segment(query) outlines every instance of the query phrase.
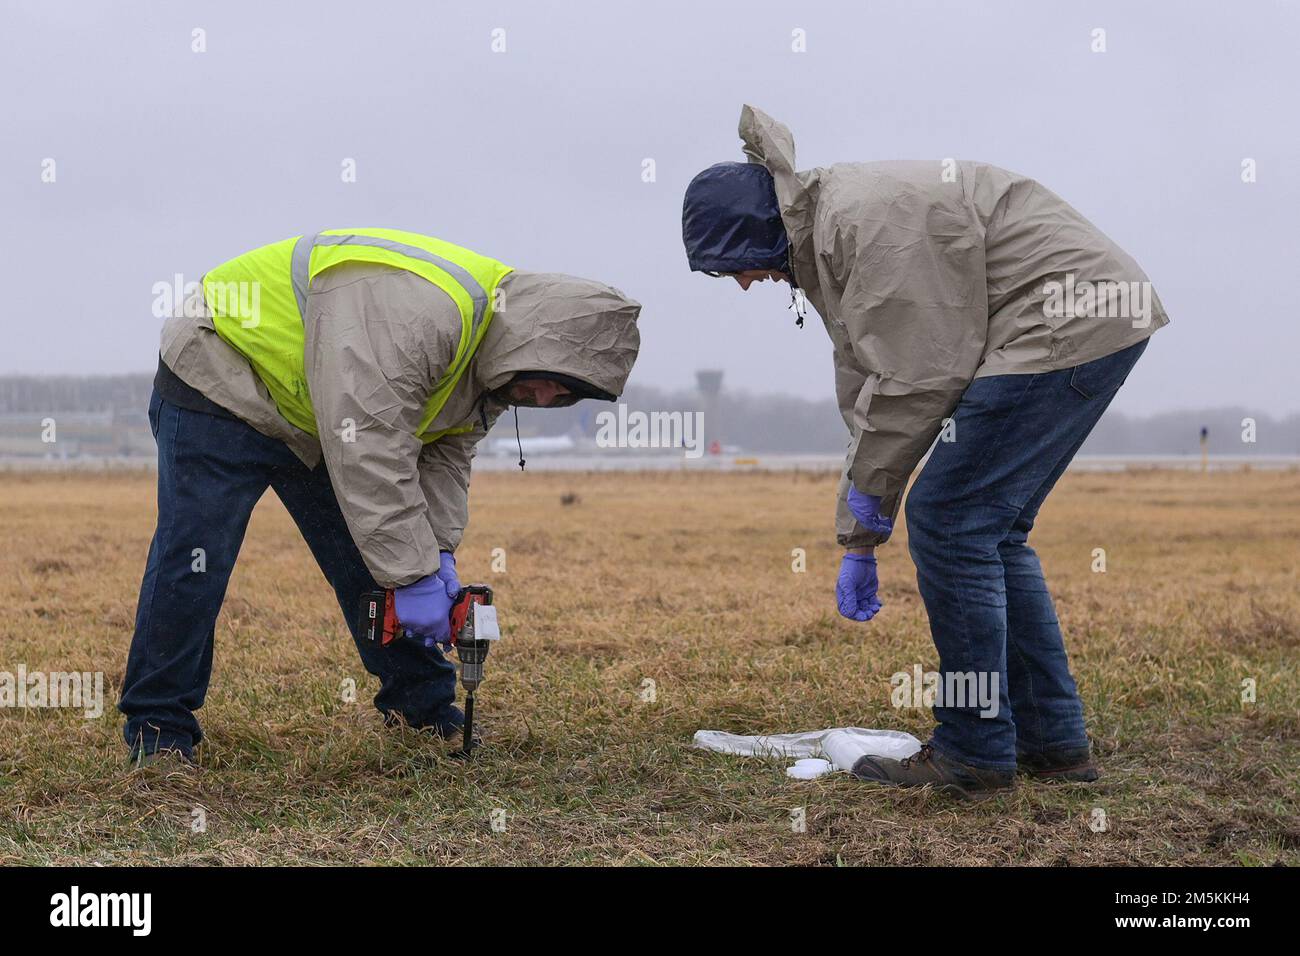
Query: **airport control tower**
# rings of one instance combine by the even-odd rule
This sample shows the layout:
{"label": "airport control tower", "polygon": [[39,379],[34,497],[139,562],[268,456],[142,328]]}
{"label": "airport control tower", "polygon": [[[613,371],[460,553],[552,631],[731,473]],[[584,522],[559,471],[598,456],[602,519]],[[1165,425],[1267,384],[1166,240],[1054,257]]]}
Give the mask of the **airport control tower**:
{"label": "airport control tower", "polygon": [[698,391],[700,395],[700,409],[704,415],[704,438],[705,448],[711,453],[721,449],[724,434],[720,408],[720,395],[723,376],[723,370],[697,370],[696,374]]}

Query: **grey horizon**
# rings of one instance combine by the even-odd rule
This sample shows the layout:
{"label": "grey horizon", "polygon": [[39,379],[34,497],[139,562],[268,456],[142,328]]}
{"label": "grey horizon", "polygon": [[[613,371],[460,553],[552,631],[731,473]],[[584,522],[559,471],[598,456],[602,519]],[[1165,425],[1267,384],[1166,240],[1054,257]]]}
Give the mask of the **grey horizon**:
{"label": "grey horizon", "polygon": [[[855,160],[952,156],[989,161],[1035,177],[1090,217],[1143,265],[1172,315],[1114,405],[1128,416],[1237,405],[1281,417],[1300,410],[1293,368],[1300,341],[1292,298],[1282,289],[1300,250],[1290,217],[1300,206],[1300,186],[1290,171],[1300,157],[1293,48],[1300,8],[1254,8],[1229,12],[1207,3],[1037,5],[1022,2],[797,9],[768,1],[728,7],[668,2],[638,12],[587,2],[555,7],[510,2],[486,12],[398,2],[372,21],[336,0],[297,10],[244,2],[195,11],[151,3],[116,8],[23,1],[6,6],[0,44],[8,146],[0,155],[0,200],[12,224],[0,275],[11,294],[0,374],[107,374],[149,370],[161,321],[149,313],[153,286],[179,272],[189,278],[246,249],[318,227],[377,225],[428,231],[524,268],[564,271],[607,281],[643,302],[643,352],[632,383],[671,391],[689,389],[696,368],[723,367],[731,388],[823,400],[833,394],[828,340],[816,320],[795,331],[784,287],[751,290],[688,273],[679,237],[680,197],[688,179],[711,162],[741,158],[734,127],[741,102],[752,102],[791,125],[803,167]],[[1093,28],[1106,29],[1107,53],[1089,51]],[[191,30],[206,30],[207,53],[191,53]],[[339,180],[345,157],[357,160],[357,183]],[[506,29],[507,53],[491,52],[492,29]],[[41,183],[43,159],[57,161],[58,182]],[[1258,182],[1240,181],[1245,158],[1258,162]],[[806,30],[807,53],[790,51],[795,28]],[[641,181],[646,158],[656,161],[656,182]]]}

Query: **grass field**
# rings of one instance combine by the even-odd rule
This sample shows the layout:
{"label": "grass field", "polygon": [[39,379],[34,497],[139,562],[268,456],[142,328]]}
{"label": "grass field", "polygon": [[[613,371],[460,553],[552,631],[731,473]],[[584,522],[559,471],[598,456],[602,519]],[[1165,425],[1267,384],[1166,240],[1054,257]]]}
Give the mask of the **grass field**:
{"label": "grass field", "polygon": [[[106,715],[91,720],[72,710],[0,709],[0,863],[973,864],[1300,864],[1300,474],[1141,472],[1067,477],[1043,510],[1034,539],[1055,592],[1104,780],[1093,788],[1025,783],[1013,794],[966,806],[931,793],[879,791],[842,774],[804,783],[784,777],[784,765],[692,750],[691,735],[700,727],[756,734],[849,725],[929,731],[929,712],[890,706],[890,674],[937,664],[902,533],[880,552],[884,612],[867,626],[840,620],[832,603],[837,552],[829,527],[834,485],[828,477],[791,474],[484,474],[474,480],[472,525],[459,556],[462,580],[483,579],[496,588],[506,638],[492,653],[479,707],[488,746],[470,765],[446,756],[451,747],[411,731],[385,731],[369,700],[377,684],[362,668],[333,597],[279,502],[269,494],[256,511],[217,631],[215,678],[201,717],[206,734],[197,772],[126,771],[116,704],[154,512],[151,476],[0,474],[1,671],[104,671]],[[491,549],[505,548],[506,574],[488,574]],[[793,548],[807,549],[807,573],[792,572]],[[1106,549],[1107,572],[1093,573],[1093,548]],[[804,808],[807,832],[792,832],[793,809]],[[1242,703],[1244,679],[1254,679],[1257,702]],[[641,700],[645,679],[655,681],[656,701]],[[491,814],[504,810],[505,832],[492,829]]]}

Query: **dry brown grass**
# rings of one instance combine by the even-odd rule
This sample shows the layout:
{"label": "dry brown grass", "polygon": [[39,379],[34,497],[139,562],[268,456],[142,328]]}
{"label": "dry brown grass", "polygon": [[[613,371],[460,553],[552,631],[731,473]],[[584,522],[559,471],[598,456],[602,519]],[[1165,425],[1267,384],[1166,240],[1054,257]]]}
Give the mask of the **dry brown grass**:
{"label": "dry brown grass", "polygon": [[[70,711],[0,711],[0,862],[357,863],[666,863],[1031,864],[1300,862],[1300,671],[1300,475],[1143,473],[1068,476],[1044,510],[1034,540],[1053,584],[1105,780],[1095,789],[1024,783],[1015,794],[967,807],[934,795],[876,791],[842,775],[807,783],[786,779],[782,764],[708,754],[689,747],[699,727],[763,733],[843,725],[895,727],[925,736],[930,716],[889,706],[890,674],[936,661],[903,538],[880,552],[885,612],[868,626],[839,619],[831,596],[838,552],[827,528],[834,487],[828,477],[790,474],[482,474],[474,481],[473,526],[459,555],[463,579],[486,579],[496,588],[508,637],[492,655],[480,708],[491,747],[469,766],[446,757],[446,746],[410,732],[385,732],[368,701],[376,683],[362,670],[330,591],[274,496],[258,506],[218,629],[215,678],[202,718],[207,736],[197,773],[125,772],[118,715],[90,721]],[[0,475],[0,583],[4,602],[0,670],[104,670],[109,709],[120,684],[153,517],[152,477],[130,475]],[[506,548],[508,574],[487,575],[489,552]],[[343,703],[339,686],[349,677],[360,685],[360,703]],[[1094,833],[1087,824],[1093,807],[1105,810],[1111,829]],[[487,818],[495,807],[508,811],[507,832],[493,833]],[[792,834],[788,812],[805,806],[808,832]],[[808,573],[791,573],[791,549],[807,548]],[[1092,548],[1107,549],[1108,573],[1091,573]],[[1257,680],[1258,703],[1241,704],[1242,679]],[[638,700],[643,678],[657,682],[657,703]],[[190,832],[193,808],[207,810],[207,832]]]}

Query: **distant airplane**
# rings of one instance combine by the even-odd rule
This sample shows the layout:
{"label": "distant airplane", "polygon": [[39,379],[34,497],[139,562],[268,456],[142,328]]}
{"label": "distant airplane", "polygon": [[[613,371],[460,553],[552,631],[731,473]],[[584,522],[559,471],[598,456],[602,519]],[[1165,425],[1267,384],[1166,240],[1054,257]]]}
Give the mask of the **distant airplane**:
{"label": "distant airplane", "polygon": [[[529,456],[537,454],[559,454],[573,452],[578,449],[578,443],[570,433],[556,436],[540,436],[526,437],[522,439],[524,453]],[[514,436],[507,438],[490,438],[487,449],[488,453],[494,455],[518,455],[519,447]]]}

